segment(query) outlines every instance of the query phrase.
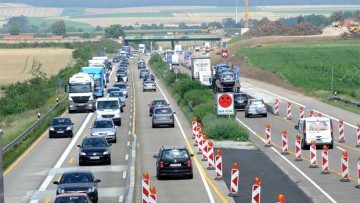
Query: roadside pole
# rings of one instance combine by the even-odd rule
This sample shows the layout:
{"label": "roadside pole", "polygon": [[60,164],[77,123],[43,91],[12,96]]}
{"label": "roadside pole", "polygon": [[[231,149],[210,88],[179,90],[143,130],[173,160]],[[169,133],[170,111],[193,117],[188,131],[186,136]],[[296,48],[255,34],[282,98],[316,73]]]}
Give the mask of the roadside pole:
{"label": "roadside pole", "polygon": [[4,189],[3,172],[3,152],[2,137],[3,133],[1,127],[0,130],[0,144],[1,148],[0,153],[0,171],[1,169],[0,178],[0,203],[4,203]]}

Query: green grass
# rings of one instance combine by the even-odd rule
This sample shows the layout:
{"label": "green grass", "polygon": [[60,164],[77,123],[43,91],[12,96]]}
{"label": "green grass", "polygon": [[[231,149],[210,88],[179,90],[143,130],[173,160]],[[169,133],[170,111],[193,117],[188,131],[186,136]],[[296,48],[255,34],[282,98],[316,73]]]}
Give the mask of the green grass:
{"label": "green grass", "polygon": [[360,93],[359,89],[360,85],[360,62],[359,58],[360,48],[360,40],[347,41],[334,41],[328,42],[306,43],[281,44],[269,45],[254,48],[246,47],[241,47],[237,52],[242,55],[248,60],[251,65],[277,74],[294,86],[303,88],[311,95],[320,96],[324,98],[324,95],[330,96],[332,85],[332,69],[333,71],[333,85],[334,89],[339,95],[343,95],[360,101]]}
{"label": "green grass", "polygon": [[51,26],[54,23],[58,21],[64,21],[64,22],[67,27],[71,27],[72,26],[78,28],[76,29],[81,28],[86,32],[94,31],[95,27],[92,26],[92,25],[85,23],[77,22],[69,20],[57,19],[49,19],[38,17],[28,17],[29,22],[30,24],[38,26],[40,29],[40,30],[44,30]]}
{"label": "green grass", "polygon": [[151,12],[147,13],[121,13],[103,14],[85,15],[76,15],[69,17],[72,18],[102,18],[119,17],[137,17],[141,18],[154,17],[173,17],[173,15],[172,13],[164,12]]}

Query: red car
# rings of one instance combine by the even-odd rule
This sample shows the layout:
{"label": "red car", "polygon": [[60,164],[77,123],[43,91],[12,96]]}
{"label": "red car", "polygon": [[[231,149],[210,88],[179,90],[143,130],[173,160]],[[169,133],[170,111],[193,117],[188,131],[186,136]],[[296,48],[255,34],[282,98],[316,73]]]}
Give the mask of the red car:
{"label": "red car", "polygon": [[61,194],[57,195],[55,200],[54,203],[68,203],[72,202],[81,203],[92,203],[90,199],[86,193],[67,193],[65,194]]}

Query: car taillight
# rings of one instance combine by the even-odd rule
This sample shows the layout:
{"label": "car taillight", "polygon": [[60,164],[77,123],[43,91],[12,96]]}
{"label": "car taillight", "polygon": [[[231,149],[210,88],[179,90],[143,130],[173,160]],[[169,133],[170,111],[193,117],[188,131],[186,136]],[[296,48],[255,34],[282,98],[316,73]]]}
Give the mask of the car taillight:
{"label": "car taillight", "polygon": [[170,119],[174,119],[174,115],[172,115],[171,114]]}
{"label": "car taillight", "polygon": [[156,120],[156,116],[153,116],[152,119],[155,120]]}
{"label": "car taillight", "polygon": [[224,77],[223,79],[222,77],[222,81],[225,81]]}
{"label": "car taillight", "polygon": [[248,108],[250,108],[250,101],[248,104]]}
{"label": "car taillight", "polygon": [[164,168],[164,164],[163,161],[160,161],[160,168]]}
{"label": "car taillight", "polygon": [[304,134],[306,134],[306,126],[304,124],[303,129]]}
{"label": "car taillight", "polygon": [[154,105],[151,105],[150,108],[154,108]]}
{"label": "car taillight", "polygon": [[187,167],[191,167],[191,160],[188,160],[187,163]]}

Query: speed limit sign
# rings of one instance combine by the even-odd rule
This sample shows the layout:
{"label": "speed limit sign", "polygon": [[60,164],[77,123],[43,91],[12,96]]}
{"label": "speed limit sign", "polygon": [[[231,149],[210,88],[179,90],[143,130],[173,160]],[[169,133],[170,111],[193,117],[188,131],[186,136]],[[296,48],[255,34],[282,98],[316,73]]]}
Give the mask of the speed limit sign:
{"label": "speed limit sign", "polygon": [[227,58],[228,56],[228,52],[224,50],[224,52],[223,50],[221,54],[222,58]]}
{"label": "speed limit sign", "polygon": [[178,74],[179,73],[179,69],[178,68],[174,68],[173,72],[174,70],[174,74]]}

